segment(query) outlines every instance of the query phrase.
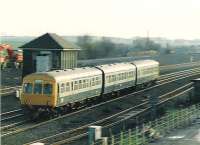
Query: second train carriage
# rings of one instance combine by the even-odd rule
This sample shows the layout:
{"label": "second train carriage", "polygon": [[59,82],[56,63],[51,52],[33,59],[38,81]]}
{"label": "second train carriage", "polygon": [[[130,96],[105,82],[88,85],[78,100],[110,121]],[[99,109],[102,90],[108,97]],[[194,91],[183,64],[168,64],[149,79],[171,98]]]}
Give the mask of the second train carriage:
{"label": "second train carriage", "polygon": [[157,61],[149,60],[145,60],[141,61],[135,61],[131,63],[121,63],[105,65],[94,67],[78,68],[74,69],[58,70],[48,72],[36,73],[31,74],[25,77],[23,81],[23,90],[21,100],[21,104],[29,107],[30,108],[53,108],[62,106],[71,103],[75,102],[79,102],[88,98],[92,98],[104,94],[106,94],[126,88],[133,87],[137,85],[142,85],[154,81],[158,78],[159,74],[159,64]]}
{"label": "second train carriage", "polygon": [[135,86],[136,80],[136,67],[133,65],[129,63],[115,63],[117,64],[112,64],[97,66],[97,67],[103,71],[104,75],[105,82],[103,91],[104,90],[103,94],[107,94],[113,92],[113,91],[117,91],[122,89],[131,87]]}

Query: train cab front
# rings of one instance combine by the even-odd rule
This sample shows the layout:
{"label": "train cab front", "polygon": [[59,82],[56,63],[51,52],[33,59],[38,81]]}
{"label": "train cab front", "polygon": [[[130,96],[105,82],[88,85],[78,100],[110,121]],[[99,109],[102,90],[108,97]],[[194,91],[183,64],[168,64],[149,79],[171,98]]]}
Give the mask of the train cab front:
{"label": "train cab front", "polygon": [[53,82],[48,80],[48,81],[43,79],[39,77],[39,78],[28,79],[24,79],[23,84],[23,88],[22,95],[20,100],[23,107],[30,109],[28,110],[37,111],[47,111],[54,107],[54,92],[55,94]]}

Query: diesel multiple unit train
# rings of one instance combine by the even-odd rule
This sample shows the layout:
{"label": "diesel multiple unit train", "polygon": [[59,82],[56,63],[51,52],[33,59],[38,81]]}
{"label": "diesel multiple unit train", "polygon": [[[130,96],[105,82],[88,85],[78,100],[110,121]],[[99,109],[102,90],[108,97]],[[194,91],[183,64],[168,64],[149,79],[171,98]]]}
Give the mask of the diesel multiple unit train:
{"label": "diesel multiple unit train", "polygon": [[30,109],[35,110],[51,110],[53,111],[66,108],[73,104],[79,103],[84,101],[90,99],[106,95],[108,97],[110,96],[106,94],[108,94],[129,88],[146,85],[156,81],[159,76],[159,62],[152,60],[142,60],[138,61],[134,61],[129,63],[119,63],[103,65],[98,66],[94,67],[89,67],[69,69],[61,70],[57,70],[46,72],[34,73],[26,76],[23,80],[23,89],[20,100],[22,105]]}

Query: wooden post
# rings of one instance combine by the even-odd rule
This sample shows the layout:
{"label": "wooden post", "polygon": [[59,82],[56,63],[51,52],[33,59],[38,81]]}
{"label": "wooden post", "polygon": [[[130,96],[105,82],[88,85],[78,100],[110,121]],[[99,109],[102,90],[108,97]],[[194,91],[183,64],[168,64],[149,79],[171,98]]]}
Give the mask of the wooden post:
{"label": "wooden post", "polygon": [[115,143],[115,139],[113,134],[111,137],[111,145],[114,145]]}
{"label": "wooden post", "polygon": [[142,128],[142,143],[145,144],[146,143],[145,132],[145,125],[143,123]]}
{"label": "wooden post", "polygon": [[108,138],[106,137],[102,137],[101,140],[101,145],[108,145]]}
{"label": "wooden post", "polygon": [[123,145],[123,140],[124,142],[123,137],[123,132],[121,132],[120,135],[120,145]]}
{"label": "wooden post", "polygon": [[128,131],[128,141],[129,145],[133,144],[132,143],[131,130],[130,128]]}
{"label": "wooden post", "polygon": [[136,125],[135,132],[135,144],[138,145],[138,141],[139,141],[138,137],[139,131],[137,126]]}
{"label": "wooden post", "polygon": [[154,120],[152,119],[156,118],[157,112],[157,108],[156,104],[158,103],[158,97],[154,95],[151,95],[149,98],[149,102],[151,109],[151,119]]}

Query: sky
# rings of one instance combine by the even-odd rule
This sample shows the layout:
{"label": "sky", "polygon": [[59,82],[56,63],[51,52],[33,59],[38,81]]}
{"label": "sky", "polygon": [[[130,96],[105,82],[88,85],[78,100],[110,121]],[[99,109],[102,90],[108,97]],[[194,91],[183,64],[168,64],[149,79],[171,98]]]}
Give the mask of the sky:
{"label": "sky", "polygon": [[86,35],[107,36],[127,38],[138,36],[146,37],[148,32],[150,37],[165,37],[173,39],[200,39],[200,0],[0,0],[1,7],[0,12],[0,17],[1,21],[0,26],[0,35],[31,36],[39,36],[46,32],[55,33],[59,35]]}

